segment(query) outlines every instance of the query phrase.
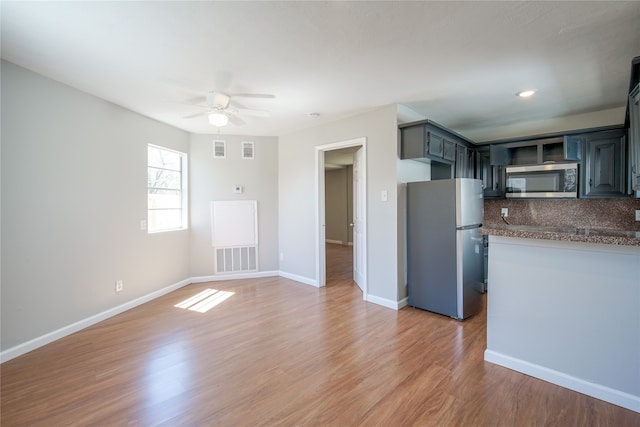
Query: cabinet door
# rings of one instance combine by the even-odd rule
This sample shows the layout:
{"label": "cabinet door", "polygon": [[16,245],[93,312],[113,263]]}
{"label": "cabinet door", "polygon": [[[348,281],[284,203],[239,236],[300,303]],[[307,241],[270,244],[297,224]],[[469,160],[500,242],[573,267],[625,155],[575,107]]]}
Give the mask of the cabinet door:
{"label": "cabinet door", "polygon": [[478,151],[476,159],[477,159],[476,178],[482,180],[483,184],[483,194],[485,198],[499,198],[503,197],[502,182],[502,173],[503,167],[491,165],[490,156],[490,151]]}
{"label": "cabinet door", "polygon": [[452,162],[456,160],[456,146],[455,142],[449,140],[445,138],[444,140],[443,138],[443,158],[446,160],[452,161]]}
{"label": "cabinet door", "polygon": [[444,149],[443,146],[444,141],[443,137],[431,131],[428,131],[428,153],[430,156],[442,158]]}
{"label": "cabinet door", "polygon": [[468,149],[462,145],[457,145],[456,150],[455,175],[456,178],[464,178],[469,177],[468,173],[468,165],[467,167],[468,157],[467,153]]}
{"label": "cabinet door", "polygon": [[403,128],[401,130],[401,159],[412,159],[425,157],[425,125],[419,125]]}
{"label": "cabinet door", "polygon": [[586,136],[585,141],[586,160],[582,183],[582,193],[584,197],[613,197],[624,196],[624,152],[623,147],[624,135],[619,132],[604,132],[604,133]]}

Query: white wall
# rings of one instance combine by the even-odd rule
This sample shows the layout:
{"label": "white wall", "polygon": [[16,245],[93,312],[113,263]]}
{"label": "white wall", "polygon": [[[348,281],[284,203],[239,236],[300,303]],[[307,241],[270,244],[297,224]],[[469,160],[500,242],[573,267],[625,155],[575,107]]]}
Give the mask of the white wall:
{"label": "white wall", "polygon": [[[397,129],[395,104],[340,121],[280,137],[279,164],[288,166],[279,168],[279,250],[283,257],[279,269],[287,274],[304,278],[311,282],[316,281],[316,261],[318,257],[315,232],[317,209],[315,147],[322,145],[364,137],[367,141],[367,210],[368,292],[372,297],[395,303],[398,299],[397,260],[397,198],[396,189]],[[380,202],[380,193],[383,189],[388,192],[388,201]]]}
{"label": "white wall", "polygon": [[[1,219],[2,223],[1,322],[2,337],[0,347],[3,351],[165,287],[189,277],[189,231],[177,231],[150,235],[140,229],[140,220],[146,219],[146,196],[147,143],[151,143],[187,152],[189,143],[188,134],[43,77],[4,61],[1,66],[2,110]],[[115,294],[116,279],[124,280],[124,292]]]}
{"label": "white wall", "polygon": [[[259,270],[276,272],[278,267],[278,137],[250,137],[223,135],[190,135],[190,190],[191,195],[190,270],[192,277],[210,276],[214,274],[214,252],[211,243],[210,201],[246,200],[258,200],[259,258]],[[213,158],[212,141],[215,139],[226,140],[226,159]],[[254,159],[241,159],[241,141],[254,141]],[[236,194],[232,192],[234,184],[243,186],[243,194]]]}
{"label": "white wall", "polygon": [[406,205],[407,201],[406,196],[406,184],[410,182],[418,182],[431,180],[431,165],[428,163],[410,159],[403,160],[397,159],[398,201],[398,287],[399,301],[408,298],[406,268],[407,268],[406,245]]}

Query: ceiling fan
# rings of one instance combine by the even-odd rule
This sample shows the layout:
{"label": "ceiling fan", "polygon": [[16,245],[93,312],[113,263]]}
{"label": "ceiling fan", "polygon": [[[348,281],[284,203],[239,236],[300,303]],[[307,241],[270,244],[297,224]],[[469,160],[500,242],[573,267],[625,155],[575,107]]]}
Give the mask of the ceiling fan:
{"label": "ceiling fan", "polygon": [[230,95],[220,92],[211,91],[206,93],[206,107],[208,111],[187,116],[184,118],[191,118],[206,115],[211,125],[218,127],[223,127],[229,122],[240,127],[246,123],[238,116],[269,117],[269,112],[264,110],[249,109],[243,108],[238,108],[231,105],[231,97],[261,98],[272,99],[275,95],[265,94],[256,94],[242,93]]}

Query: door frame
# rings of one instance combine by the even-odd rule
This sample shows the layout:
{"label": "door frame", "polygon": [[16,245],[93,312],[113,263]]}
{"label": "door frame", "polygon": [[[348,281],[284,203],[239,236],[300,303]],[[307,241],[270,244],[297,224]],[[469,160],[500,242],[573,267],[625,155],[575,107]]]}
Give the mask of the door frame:
{"label": "door frame", "polygon": [[[359,171],[363,189],[361,211],[365,228],[363,234],[362,245],[357,246],[354,241],[354,250],[360,251],[362,258],[362,281],[361,288],[363,292],[363,299],[367,300],[368,291],[367,268],[367,187],[367,142],[366,137],[352,139],[318,146],[315,147],[316,167],[316,243],[317,250],[316,267],[316,282],[318,287],[322,287],[326,286],[326,250],[325,209],[325,152],[349,147],[360,146],[363,151],[362,155],[363,161]],[[354,198],[354,203],[358,202]]]}

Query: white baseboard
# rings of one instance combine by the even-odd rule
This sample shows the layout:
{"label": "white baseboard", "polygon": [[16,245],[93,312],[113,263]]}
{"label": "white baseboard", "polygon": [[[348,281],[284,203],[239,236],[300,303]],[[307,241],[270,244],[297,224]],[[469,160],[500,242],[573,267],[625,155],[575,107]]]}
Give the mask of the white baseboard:
{"label": "white baseboard", "polygon": [[231,280],[253,278],[258,278],[279,276],[279,271],[263,271],[265,272],[237,273],[231,273],[221,274],[206,276],[199,276],[190,278],[190,283],[200,283],[218,281]]}
{"label": "white baseboard", "polygon": [[484,360],[525,374],[551,383],[622,407],[636,412],[640,413],[640,396],[634,395],[624,392],[568,375],[564,373],[518,359],[487,349],[484,354]]}
{"label": "white baseboard", "polygon": [[401,307],[402,309],[401,302],[391,300],[379,297],[369,294],[367,294],[366,298],[366,302],[367,301],[390,309],[399,310]]}
{"label": "white baseboard", "polygon": [[316,280],[293,274],[281,271],[277,274],[281,277],[285,278],[299,282],[316,287],[319,287],[317,282]]}
{"label": "white baseboard", "polygon": [[187,279],[174,284],[107,310],[61,328],[8,349],[4,351],[0,352],[0,364],[52,342],[83,329],[147,302],[180,288],[191,283],[190,279]]}
{"label": "white baseboard", "polygon": [[[316,280],[293,274],[280,271],[268,271],[264,272],[233,274],[226,274],[192,277],[130,301],[56,330],[16,346],[0,352],[0,364],[59,339],[133,308],[157,298],[189,284],[216,281],[279,276],[305,284],[318,287]],[[377,297],[369,294],[365,297],[367,301],[389,308],[397,310],[407,304],[405,300],[398,302]]]}
{"label": "white baseboard", "polygon": [[342,245],[344,243],[340,240],[326,239],[325,242],[328,243],[334,244],[338,244]]}

